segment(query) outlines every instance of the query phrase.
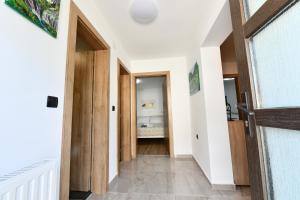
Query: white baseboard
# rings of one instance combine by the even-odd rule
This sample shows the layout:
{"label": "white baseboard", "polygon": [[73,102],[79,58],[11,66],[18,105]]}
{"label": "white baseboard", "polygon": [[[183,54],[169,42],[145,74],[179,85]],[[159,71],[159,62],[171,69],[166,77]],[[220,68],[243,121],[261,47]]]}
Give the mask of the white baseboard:
{"label": "white baseboard", "polygon": [[175,155],[175,158],[180,158],[178,159],[183,158],[192,158],[194,157],[190,154],[181,154],[179,155]]}
{"label": "white baseboard", "polygon": [[202,171],[206,178],[208,182],[211,186],[213,190],[229,191],[236,191],[236,185],[228,184],[212,184],[209,179],[203,171],[201,167],[198,163],[194,157],[193,155],[192,157],[195,161],[199,167],[201,171]]}

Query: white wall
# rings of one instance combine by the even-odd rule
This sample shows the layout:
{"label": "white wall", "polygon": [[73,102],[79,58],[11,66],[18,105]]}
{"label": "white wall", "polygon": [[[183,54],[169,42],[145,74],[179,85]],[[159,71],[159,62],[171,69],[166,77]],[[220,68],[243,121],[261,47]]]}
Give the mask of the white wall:
{"label": "white wall", "polygon": [[[136,86],[137,90],[137,115],[140,116],[154,116],[163,115],[164,113],[164,108],[163,104],[164,100],[163,96],[163,85],[165,78],[163,77],[152,77],[150,78],[140,78],[141,82]],[[152,99],[155,103],[154,107],[150,109],[143,109],[142,104],[149,100],[152,101]],[[162,117],[160,121],[164,121]]]}
{"label": "white wall", "polygon": [[[200,166],[211,183],[212,184],[233,185],[233,178],[228,130],[225,101],[221,59],[220,51],[219,47],[232,30],[231,24],[230,11],[228,1],[223,1],[220,8],[216,8],[216,13],[212,14],[213,18],[208,20],[207,29],[202,31],[199,35],[198,42],[190,52],[187,58],[188,62],[188,68],[191,69],[197,60],[200,68],[200,75],[201,91],[190,97],[191,107],[191,122],[192,135],[193,155]],[[195,138],[198,133],[199,139]]]}
{"label": "white wall", "polygon": [[[61,10],[66,11],[61,13],[60,18],[58,38],[55,39],[4,4],[2,0],[0,7],[0,22],[1,30],[0,37],[1,51],[0,55],[1,61],[0,86],[1,96],[0,101],[1,107],[0,124],[0,156],[1,158],[0,175],[48,157],[59,159],[61,142],[63,104],[66,57],[68,20],[68,9],[67,1],[61,1]],[[59,96],[59,105],[58,109],[50,109],[46,108],[47,95]]]}
{"label": "white wall", "polygon": [[[205,75],[203,71],[202,66],[200,52],[200,48],[196,48],[198,49],[194,49],[193,54],[191,54],[188,60],[188,65],[190,69],[194,66],[195,62],[198,62],[199,66],[200,80],[200,91],[192,96],[190,97],[191,113],[191,126],[192,142],[193,156],[200,166],[209,180],[211,179],[211,173],[209,149],[208,135],[207,126],[206,111],[205,100],[204,96],[206,89],[206,87],[203,76]],[[198,140],[197,136],[198,134]]]}
{"label": "white wall", "polygon": [[227,118],[226,115],[225,93],[224,92],[221,58],[220,51],[219,47],[208,47],[204,48],[201,48],[201,65],[203,73],[203,77],[205,84],[205,94],[204,96],[205,100],[206,114],[207,128],[210,158],[211,173],[210,180],[212,184],[233,184],[232,163],[231,158],[229,138]]}
{"label": "white wall", "polygon": [[[1,160],[0,171],[0,175],[27,165],[44,158],[52,158],[60,160],[62,126],[66,61],[67,39],[69,11],[69,0],[61,1],[61,9],[59,21],[58,39],[53,38],[8,7],[2,2],[0,6],[0,23],[1,31],[0,36],[1,52],[0,56],[1,60],[0,87],[1,95],[0,102],[1,106],[0,125],[0,154]],[[123,52],[122,47],[114,35],[92,0],[76,0],[76,4],[80,7],[87,17],[111,47],[110,104],[117,105],[117,57],[121,58],[125,64],[129,64],[127,55]],[[116,112],[110,112],[110,174],[109,179],[111,180],[117,174],[116,155],[116,148],[117,144],[116,137]],[[53,95],[59,97],[59,105],[58,109],[50,109],[46,108],[46,99],[47,95]]]}
{"label": "white wall", "polygon": [[186,59],[183,56],[178,58],[168,58],[149,60],[140,60],[131,62],[131,69],[133,73],[145,72],[166,71],[170,71],[171,75],[171,88],[173,120],[174,151],[175,156],[182,155],[190,155],[192,152],[191,146],[190,123],[190,110],[189,93],[188,76]]}

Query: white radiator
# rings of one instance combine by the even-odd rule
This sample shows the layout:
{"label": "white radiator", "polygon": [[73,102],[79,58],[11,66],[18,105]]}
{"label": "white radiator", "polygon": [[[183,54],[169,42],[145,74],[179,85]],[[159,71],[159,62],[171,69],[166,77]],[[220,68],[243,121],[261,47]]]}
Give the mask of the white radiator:
{"label": "white radiator", "polygon": [[57,192],[58,176],[58,170],[56,161],[52,160],[46,160],[39,162],[4,176],[0,176],[0,200],[56,200],[58,196]]}

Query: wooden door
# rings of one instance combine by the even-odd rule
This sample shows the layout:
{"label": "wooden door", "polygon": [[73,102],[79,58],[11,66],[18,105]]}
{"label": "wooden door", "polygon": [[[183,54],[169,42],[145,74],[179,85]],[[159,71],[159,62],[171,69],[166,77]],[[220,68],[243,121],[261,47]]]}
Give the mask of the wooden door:
{"label": "wooden door", "polygon": [[130,75],[120,75],[120,116],[119,114],[120,120],[120,160],[123,161],[130,161],[131,159],[131,100],[130,102],[131,96],[131,91],[130,86],[131,84]]}
{"label": "wooden door", "polygon": [[92,176],[91,180],[92,184],[91,191],[97,194],[101,194],[105,193],[108,189],[109,161],[108,163],[109,153],[109,58],[109,50],[100,50],[94,52],[94,66],[93,105],[93,121],[92,128],[93,132],[92,139],[92,147],[93,151],[92,158]]}
{"label": "wooden door", "polygon": [[92,152],[91,148],[92,126],[93,98],[93,74],[94,56],[94,52],[90,51],[86,51],[82,52],[77,52],[75,58],[76,62],[75,67],[74,92],[73,105],[72,130],[71,151],[71,162],[70,185],[70,191],[82,191],[86,192],[90,191],[91,187],[91,156]]}
{"label": "wooden door", "polygon": [[299,99],[300,89],[299,75],[300,73],[299,50],[300,42],[299,37],[300,5],[299,1],[291,0],[262,0],[258,1],[246,0],[230,0],[230,4],[233,24],[235,45],[240,75],[242,102],[239,106],[239,110],[243,112],[244,118],[249,166],[252,200],[273,199],[283,200],[288,199],[300,199],[299,183],[300,177],[299,172],[300,164],[299,160],[300,150],[300,103]]}
{"label": "wooden door", "polygon": [[234,181],[235,184],[241,186],[249,186],[249,180],[248,161],[247,156],[246,141],[244,127],[244,121],[240,120],[235,120],[237,121],[228,121],[230,143],[232,162]]}
{"label": "wooden door", "polygon": [[165,136],[165,140],[167,147],[168,151],[168,155],[170,153],[169,146],[170,146],[169,139],[169,123],[168,110],[168,106],[167,85],[166,79],[164,79],[163,86],[162,85],[163,93],[163,112],[164,122]]}

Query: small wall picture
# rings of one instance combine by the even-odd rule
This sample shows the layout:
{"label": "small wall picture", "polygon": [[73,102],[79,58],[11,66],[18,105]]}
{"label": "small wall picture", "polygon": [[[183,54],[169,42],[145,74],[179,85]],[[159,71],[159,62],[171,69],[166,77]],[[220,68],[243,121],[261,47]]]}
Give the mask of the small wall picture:
{"label": "small wall picture", "polygon": [[5,3],[13,9],[38,26],[47,32],[51,35],[56,38],[57,36],[58,23],[60,6],[60,0],[5,0]]}
{"label": "small wall picture", "polygon": [[195,94],[200,91],[200,83],[199,70],[199,66],[197,62],[196,62],[192,70],[189,74],[189,78],[190,94],[191,96]]}
{"label": "small wall picture", "polygon": [[142,102],[142,108],[145,109],[155,109],[156,105],[156,104],[155,100],[146,100]]}

